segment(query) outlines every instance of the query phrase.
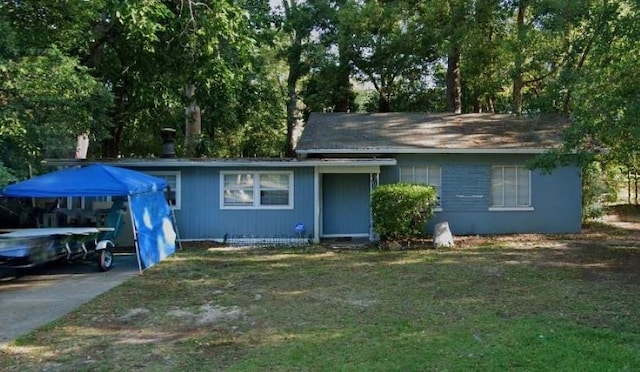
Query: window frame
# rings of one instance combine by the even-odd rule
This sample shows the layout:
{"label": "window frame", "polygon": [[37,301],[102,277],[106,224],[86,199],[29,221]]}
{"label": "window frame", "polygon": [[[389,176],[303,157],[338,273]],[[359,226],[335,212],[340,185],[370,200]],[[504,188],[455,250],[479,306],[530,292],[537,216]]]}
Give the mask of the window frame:
{"label": "window frame", "polygon": [[170,207],[176,210],[181,210],[181,171],[148,171],[147,174],[157,177],[162,178],[166,180],[166,176],[175,176],[175,188],[170,186],[171,190],[174,194],[175,198],[175,203],[173,206],[170,202]]}
{"label": "window frame", "polygon": [[[262,171],[252,170],[248,171],[230,170],[220,172],[219,208],[222,210],[289,210],[294,209],[294,172],[290,170],[288,171]],[[225,186],[224,181],[226,175],[251,175],[253,178],[253,199],[251,205],[225,205]],[[262,191],[260,183],[261,175],[286,175],[288,179],[288,203],[285,205],[261,205],[261,192]]]}
{"label": "window frame", "polygon": [[[437,197],[437,203],[435,207],[434,206],[434,211],[438,212],[442,211],[441,199],[442,195],[442,166],[435,164],[429,164],[420,166],[412,165],[400,165],[398,168],[398,181],[402,183],[406,181],[402,181],[403,169],[411,169],[412,173],[412,180],[411,184],[416,184],[432,186],[436,189]],[[429,170],[430,167],[438,167],[438,185],[434,186],[434,185],[430,183],[430,176],[431,172]],[[427,183],[419,182],[416,181],[416,169],[420,168],[426,169],[426,173]]]}
{"label": "window frame", "polygon": [[[491,206],[489,207],[489,211],[533,211],[534,209],[532,202],[532,174],[531,170],[522,165],[493,165],[491,168],[490,187],[491,199]],[[515,168],[516,170],[515,183],[513,187],[515,188],[516,201],[515,205],[504,205],[505,195],[505,168]],[[519,172],[524,169],[527,173],[527,181],[528,185],[527,196],[527,204],[520,205],[518,204],[519,198],[519,192],[518,194],[519,187],[518,183],[519,179]],[[494,199],[494,170],[499,168],[502,170],[502,205],[496,205]]]}

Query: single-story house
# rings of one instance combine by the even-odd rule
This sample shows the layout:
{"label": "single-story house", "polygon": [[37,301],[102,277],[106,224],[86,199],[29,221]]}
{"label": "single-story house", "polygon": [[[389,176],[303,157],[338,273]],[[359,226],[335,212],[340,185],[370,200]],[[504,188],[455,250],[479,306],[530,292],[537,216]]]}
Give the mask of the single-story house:
{"label": "single-story house", "polygon": [[[425,232],[429,233],[434,223],[447,220],[454,235],[524,233],[575,233],[581,230],[581,172],[578,166],[562,166],[547,174],[526,168],[527,162],[539,154],[561,145],[561,132],[570,124],[566,118],[555,116],[521,117],[500,114],[344,113],[311,113],[296,147],[297,157],[266,159],[187,159],[183,158],[117,159],[108,163],[163,177],[169,181],[180,239],[184,241],[237,239],[260,240],[305,238],[315,242],[331,237],[375,238],[371,222],[370,191],[378,185],[399,182],[423,183],[434,186],[439,196],[439,205]],[[51,165],[71,165],[79,161],[52,160]]]}

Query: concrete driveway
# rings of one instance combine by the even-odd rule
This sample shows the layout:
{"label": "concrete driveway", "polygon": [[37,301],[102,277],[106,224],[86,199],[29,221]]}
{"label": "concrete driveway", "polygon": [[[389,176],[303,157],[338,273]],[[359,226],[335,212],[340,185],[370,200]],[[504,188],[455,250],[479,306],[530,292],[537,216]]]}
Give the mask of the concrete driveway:
{"label": "concrete driveway", "polygon": [[114,254],[114,265],[112,269],[106,272],[100,272],[94,262],[58,263],[54,265],[29,271],[27,275],[14,277],[7,276],[8,272],[0,270],[0,347],[5,346],[14,339],[63,316],[88,301],[138,274],[138,265],[135,254],[127,253],[125,254]]}

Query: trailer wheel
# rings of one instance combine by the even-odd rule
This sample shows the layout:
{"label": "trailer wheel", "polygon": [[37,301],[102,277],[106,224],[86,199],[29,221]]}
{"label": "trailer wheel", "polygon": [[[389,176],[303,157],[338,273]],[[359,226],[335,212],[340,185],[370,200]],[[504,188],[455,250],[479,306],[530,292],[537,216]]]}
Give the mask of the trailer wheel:
{"label": "trailer wheel", "polygon": [[106,248],[101,250],[98,252],[98,265],[99,269],[103,272],[107,271],[112,268],[113,262],[113,254],[110,248]]}

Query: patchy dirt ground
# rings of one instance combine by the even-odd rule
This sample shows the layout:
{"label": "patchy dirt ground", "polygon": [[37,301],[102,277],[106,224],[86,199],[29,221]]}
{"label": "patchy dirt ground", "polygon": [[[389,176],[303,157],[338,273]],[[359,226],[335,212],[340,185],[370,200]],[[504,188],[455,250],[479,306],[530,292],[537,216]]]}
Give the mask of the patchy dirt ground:
{"label": "patchy dirt ground", "polygon": [[[457,369],[446,363],[460,359],[457,350],[498,339],[485,350],[494,361],[501,353],[506,361],[521,352],[523,361],[531,362],[528,352],[536,347],[529,335],[550,334],[546,342],[556,342],[537,349],[542,354],[554,353],[552,360],[568,360],[591,367],[600,360],[610,361],[595,354],[598,350],[609,358],[620,359],[601,369],[625,370],[627,365],[640,365],[636,351],[640,342],[640,216],[636,211],[617,210],[601,220],[587,224],[580,235],[543,235],[457,236],[455,249],[432,250],[430,240],[415,242],[407,252],[377,252],[377,247],[355,242],[336,241],[291,249],[248,249],[221,246],[207,242],[185,244],[184,251],[162,265],[92,301],[64,319],[9,346],[0,357],[7,361],[7,370],[87,370],[99,366],[104,370],[223,370],[252,359],[257,361],[237,370],[279,370],[322,369],[330,359],[337,365],[356,362],[360,369],[383,370],[380,364],[371,364],[372,355],[401,356],[416,349],[416,361],[433,363],[434,369],[473,370],[479,364],[462,364]],[[399,357],[389,362],[394,369],[415,370],[416,365],[402,365],[412,358]],[[392,354],[376,345],[391,345],[405,352]],[[596,345],[595,351],[576,356],[575,350],[586,350]],[[629,353],[609,356],[618,349]],[[300,357],[305,368],[295,368]],[[429,358],[430,350],[442,353]],[[529,345],[511,349],[509,345]]]}

